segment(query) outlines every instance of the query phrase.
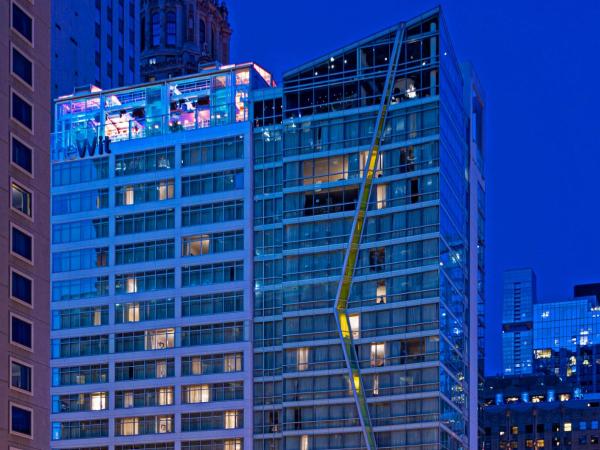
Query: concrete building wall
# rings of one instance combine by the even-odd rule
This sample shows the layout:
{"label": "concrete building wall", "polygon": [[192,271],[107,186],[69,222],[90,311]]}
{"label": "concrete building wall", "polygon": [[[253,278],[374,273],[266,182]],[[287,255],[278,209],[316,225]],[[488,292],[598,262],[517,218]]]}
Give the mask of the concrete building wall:
{"label": "concrete building wall", "polygon": [[[0,53],[2,60],[0,68],[0,141],[0,263],[0,441],[2,448],[49,449],[49,303],[49,144],[50,122],[50,2],[34,2],[27,0],[8,0],[0,3]],[[18,363],[31,377],[31,382],[24,381],[23,389],[17,389],[11,370]],[[12,340],[12,319],[26,325],[24,334],[14,333],[24,345],[19,345]],[[17,421],[29,431],[17,434]],[[14,229],[19,231],[19,239],[10,239]],[[18,248],[26,258],[13,251]],[[20,239],[25,239],[26,245],[22,248]]]}

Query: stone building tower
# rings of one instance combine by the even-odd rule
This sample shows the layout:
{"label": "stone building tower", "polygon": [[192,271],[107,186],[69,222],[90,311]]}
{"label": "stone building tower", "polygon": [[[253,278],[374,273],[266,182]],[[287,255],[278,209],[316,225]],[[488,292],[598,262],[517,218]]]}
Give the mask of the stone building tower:
{"label": "stone building tower", "polygon": [[228,9],[222,0],[141,0],[140,17],[141,66],[140,72],[141,82],[163,79],[197,72],[199,65],[215,62],[228,65],[231,30],[228,20]]}

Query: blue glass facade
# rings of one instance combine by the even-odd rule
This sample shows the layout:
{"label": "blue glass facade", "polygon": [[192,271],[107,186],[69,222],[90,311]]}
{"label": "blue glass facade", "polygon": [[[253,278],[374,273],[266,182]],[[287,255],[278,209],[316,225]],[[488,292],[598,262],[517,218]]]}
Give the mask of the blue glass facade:
{"label": "blue glass facade", "polygon": [[125,450],[132,441],[151,449],[267,450],[432,448],[461,449],[476,441],[478,303],[482,303],[480,252],[471,247],[482,237],[482,144],[470,130],[474,114],[471,76],[463,78],[439,10],[408,21],[285,73],[281,87],[275,87],[268,73],[254,64],[225,66],[182,78],[125,89],[89,93],[58,101],[53,146],[53,362],[54,386],[53,448],[71,448],[92,445]]}
{"label": "blue glass facade", "polygon": [[515,269],[504,272],[502,349],[503,347],[503,375],[514,375],[531,374],[533,370],[532,358],[533,352],[533,310],[536,299],[536,280],[535,273],[530,269]]}

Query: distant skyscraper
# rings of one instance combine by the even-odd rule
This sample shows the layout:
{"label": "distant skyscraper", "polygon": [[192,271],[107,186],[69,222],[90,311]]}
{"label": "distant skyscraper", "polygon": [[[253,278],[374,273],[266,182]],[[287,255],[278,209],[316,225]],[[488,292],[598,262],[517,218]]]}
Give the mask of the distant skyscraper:
{"label": "distant skyscraper", "polygon": [[139,79],[139,0],[52,0],[52,98],[73,93],[74,88],[92,84],[105,89],[136,83]]}
{"label": "distant skyscraper", "polygon": [[229,46],[231,31],[228,21],[228,11],[224,2],[213,0],[141,0],[140,24],[141,34],[141,77],[143,81],[159,80],[197,72],[200,65],[217,61],[222,64],[229,64]]}
{"label": "distant skyscraper", "polygon": [[49,296],[49,218],[50,76],[50,6],[48,1],[6,0],[0,2],[0,52],[2,59],[0,66],[0,123],[0,286],[0,448],[17,450],[48,449],[49,441]]}
{"label": "distant skyscraper", "polygon": [[532,330],[533,306],[536,299],[536,276],[531,268],[507,270],[504,274],[503,291],[502,343],[503,351],[503,373],[507,375],[532,374],[533,334]]}
{"label": "distant skyscraper", "polygon": [[[278,89],[267,71],[252,63],[206,68],[199,73],[113,90],[81,92],[57,101],[52,158],[52,447],[112,450],[179,450],[474,449],[477,442],[478,318],[483,292],[482,236],[483,216],[483,99],[472,69],[459,66],[441,10],[436,8],[287,71]],[[164,24],[170,9],[160,2],[156,24]],[[157,37],[166,38],[164,27],[158,26]]]}

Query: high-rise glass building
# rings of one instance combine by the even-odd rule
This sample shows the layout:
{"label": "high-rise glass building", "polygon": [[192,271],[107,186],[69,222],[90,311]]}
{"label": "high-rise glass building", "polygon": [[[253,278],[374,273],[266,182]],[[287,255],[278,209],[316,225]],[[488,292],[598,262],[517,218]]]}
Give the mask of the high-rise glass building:
{"label": "high-rise glass building", "polygon": [[533,310],[533,360],[534,372],[539,373],[557,375],[562,379],[574,384],[584,393],[600,393],[600,305],[596,296],[589,296],[559,301],[547,302],[535,304]]}
{"label": "high-rise glass building", "polygon": [[288,71],[278,88],[267,71],[252,63],[209,68],[198,74],[121,89],[82,93],[57,101],[52,159],[52,367],[53,383],[52,448],[124,450],[299,450],[320,449],[475,448],[477,441],[478,328],[483,278],[483,243],[483,98],[472,69],[458,65],[441,12],[436,9]]}
{"label": "high-rise glass building", "polygon": [[532,373],[533,337],[533,306],[536,301],[537,290],[536,285],[536,277],[534,271],[529,268],[522,269],[512,269],[504,272],[503,291],[502,336],[503,362],[503,375],[519,375]]}

